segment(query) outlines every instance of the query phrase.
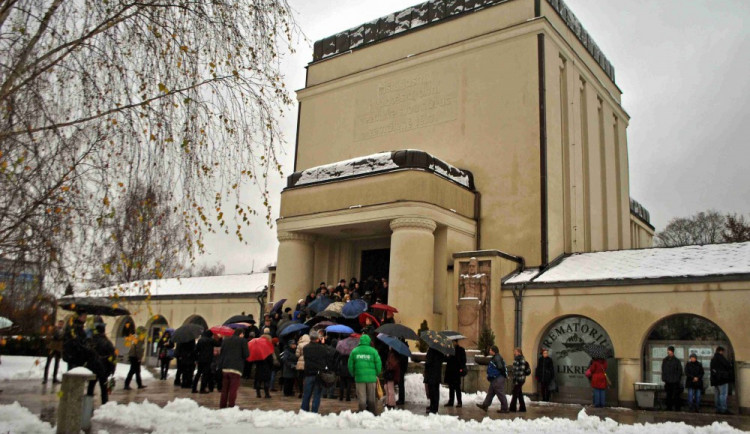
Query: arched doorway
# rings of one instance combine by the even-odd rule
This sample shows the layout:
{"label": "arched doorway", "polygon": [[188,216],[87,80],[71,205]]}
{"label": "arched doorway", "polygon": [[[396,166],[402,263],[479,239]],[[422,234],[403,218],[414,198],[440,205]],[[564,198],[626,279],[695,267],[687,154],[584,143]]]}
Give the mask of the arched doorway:
{"label": "arched doorway", "polygon": [[182,325],[193,324],[203,327],[204,329],[205,330],[209,328],[207,323],[203,317],[199,315],[192,315],[186,319]]}
{"label": "arched doorway", "polygon": [[152,317],[147,324],[148,337],[146,350],[145,361],[147,366],[157,366],[158,362],[158,352],[157,350],[158,342],[164,332],[168,327],[168,323],[165,317],[157,314]]}
{"label": "arched doorway", "polygon": [[127,354],[129,350],[129,346],[127,343],[126,339],[135,333],[136,328],[134,320],[131,316],[123,316],[117,319],[115,326],[115,347],[117,351],[119,361],[127,360]]}
{"label": "arched doorway", "polygon": [[[710,385],[710,362],[717,346],[722,346],[726,349],[725,355],[732,363],[734,358],[733,348],[728,337],[720,327],[710,320],[701,316],[693,314],[676,314],[662,319],[655,323],[650,330],[643,344],[643,381],[663,385],[661,378],[661,362],[667,355],[667,346],[675,346],[675,355],[684,366],[691,353],[695,353],[699,362],[703,365],[705,373],[703,379],[705,390],[705,395],[711,395],[702,399],[703,404],[709,404],[713,402],[713,389]],[[728,401],[729,407],[737,405],[736,395],[733,390],[739,387],[736,383],[730,385],[730,395]]]}
{"label": "arched doorway", "polygon": [[[548,349],[555,368],[555,380],[558,387],[558,393],[554,395],[553,400],[562,402],[590,403],[592,399],[592,390],[585,373],[592,359],[583,349],[584,344],[595,343],[614,350],[612,342],[606,330],[596,322],[586,317],[577,315],[572,315],[555,320],[546,330],[540,340],[539,354],[526,356],[533,366],[542,349]],[[613,386],[608,389],[606,399],[608,403],[617,403],[617,370],[616,359],[612,358],[607,360],[608,364],[607,374]]]}

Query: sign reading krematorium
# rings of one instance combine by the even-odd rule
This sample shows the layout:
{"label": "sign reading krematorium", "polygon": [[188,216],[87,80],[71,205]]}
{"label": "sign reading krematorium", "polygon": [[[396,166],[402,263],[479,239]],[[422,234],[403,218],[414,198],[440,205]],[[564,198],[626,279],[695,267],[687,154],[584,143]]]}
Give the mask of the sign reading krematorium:
{"label": "sign reading krematorium", "polygon": [[555,365],[555,379],[558,386],[577,387],[589,387],[589,380],[584,376],[592,358],[584,350],[584,344],[594,343],[606,347],[611,347],[611,341],[606,331],[597,323],[587,318],[578,316],[570,316],[555,323],[549,328],[542,341],[542,346],[548,349]]}

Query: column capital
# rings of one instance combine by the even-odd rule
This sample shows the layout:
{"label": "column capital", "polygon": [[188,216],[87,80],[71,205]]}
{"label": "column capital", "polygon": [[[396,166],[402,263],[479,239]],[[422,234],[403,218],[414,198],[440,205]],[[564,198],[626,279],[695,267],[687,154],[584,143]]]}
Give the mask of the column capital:
{"label": "column capital", "polygon": [[289,232],[281,231],[277,233],[277,237],[280,242],[289,241],[301,241],[311,243],[315,241],[315,236],[303,233],[295,232]]}
{"label": "column capital", "polygon": [[403,228],[424,230],[428,231],[432,233],[436,229],[437,225],[434,221],[426,218],[410,217],[406,217],[404,218],[399,218],[395,219],[390,222],[390,227],[392,231]]}

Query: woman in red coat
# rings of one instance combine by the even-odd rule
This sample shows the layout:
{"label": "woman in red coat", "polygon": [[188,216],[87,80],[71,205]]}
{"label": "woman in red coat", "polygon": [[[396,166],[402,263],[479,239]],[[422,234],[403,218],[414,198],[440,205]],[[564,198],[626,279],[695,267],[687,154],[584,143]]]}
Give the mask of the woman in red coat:
{"label": "woman in red coat", "polygon": [[607,387],[607,380],[606,376],[607,362],[603,359],[594,359],[591,364],[587,372],[587,375],[590,379],[593,390],[593,405],[600,408],[605,406],[605,394]]}

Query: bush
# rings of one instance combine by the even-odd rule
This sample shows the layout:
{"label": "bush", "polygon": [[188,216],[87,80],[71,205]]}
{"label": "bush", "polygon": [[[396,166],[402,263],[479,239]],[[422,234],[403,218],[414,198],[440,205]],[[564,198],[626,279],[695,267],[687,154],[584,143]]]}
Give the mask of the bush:
{"label": "bush", "polygon": [[[427,343],[420,339],[418,342],[418,348],[420,352],[427,352],[428,348],[428,347]],[[429,330],[428,324],[426,320],[423,320],[418,330],[418,334],[421,335],[422,332],[425,331]]]}
{"label": "bush", "polygon": [[26,336],[4,336],[0,337],[0,345],[2,345],[0,352],[5,355],[38,356],[36,357],[46,356],[46,347],[44,337],[40,335],[28,335]]}
{"label": "bush", "polygon": [[484,328],[480,333],[478,340],[478,350],[482,351],[483,355],[487,356],[489,352],[489,348],[495,345],[495,335],[493,331],[489,328]]}

